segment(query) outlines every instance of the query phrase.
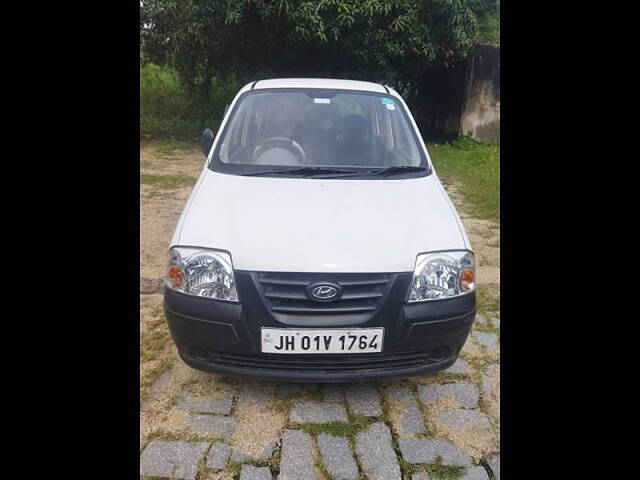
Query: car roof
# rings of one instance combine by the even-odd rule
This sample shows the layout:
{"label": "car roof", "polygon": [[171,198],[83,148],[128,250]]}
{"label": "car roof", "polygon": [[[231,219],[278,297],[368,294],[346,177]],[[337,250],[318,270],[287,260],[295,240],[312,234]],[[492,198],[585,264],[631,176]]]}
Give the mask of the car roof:
{"label": "car roof", "polygon": [[309,78],[281,78],[277,79],[272,79],[258,80],[246,85],[242,90],[253,90],[279,88],[310,88],[333,89],[355,90],[379,93],[390,93],[390,89],[382,85],[376,83],[363,81],[339,79]]}

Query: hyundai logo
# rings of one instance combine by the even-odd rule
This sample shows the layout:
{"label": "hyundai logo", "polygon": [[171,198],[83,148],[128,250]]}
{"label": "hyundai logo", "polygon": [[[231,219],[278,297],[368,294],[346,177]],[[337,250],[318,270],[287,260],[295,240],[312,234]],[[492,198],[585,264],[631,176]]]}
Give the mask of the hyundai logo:
{"label": "hyundai logo", "polygon": [[324,284],[317,284],[309,287],[308,292],[312,298],[318,301],[331,301],[337,298],[340,292],[338,285]]}
{"label": "hyundai logo", "polygon": [[337,289],[331,286],[325,285],[321,285],[323,286],[318,286],[312,289],[312,296],[319,299],[329,299],[334,297],[337,293]]}

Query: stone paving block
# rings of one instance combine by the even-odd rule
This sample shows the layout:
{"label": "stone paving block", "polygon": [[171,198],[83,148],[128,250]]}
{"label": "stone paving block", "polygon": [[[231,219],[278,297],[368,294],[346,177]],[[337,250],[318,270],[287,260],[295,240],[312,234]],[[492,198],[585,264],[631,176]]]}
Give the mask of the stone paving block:
{"label": "stone paving block", "polygon": [[398,443],[403,459],[411,463],[434,463],[440,456],[444,465],[452,465],[467,466],[471,465],[471,459],[469,455],[451,442],[439,439],[432,439],[400,438]]}
{"label": "stone paving block", "polygon": [[473,373],[471,369],[462,359],[458,358],[454,363],[454,364],[447,369],[446,370],[447,373],[466,375]]}
{"label": "stone paving block", "polygon": [[370,480],[401,480],[401,472],[395,452],[393,448],[391,432],[384,423],[378,422],[371,425],[366,429],[358,433],[356,437],[356,452],[366,478]]}
{"label": "stone paving block", "polygon": [[245,463],[250,461],[251,457],[248,455],[244,453],[234,450],[231,455],[229,460],[233,463]]}
{"label": "stone paving block", "polygon": [[225,439],[230,439],[235,429],[236,421],[235,417],[231,417],[212,415],[191,415],[187,417],[185,421],[188,427],[197,432],[204,434],[215,435],[219,435]]}
{"label": "stone paving block", "polygon": [[481,466],[477,466],[475,467],[471,467],[466,469],[463,475],[461,480],[490,480],[487,471]]}
{"label": "stone paving block", "polygon": [[166,389],[171,379],[172,375],[171,371],[167,370],[159,376],[150,388],[147,398],[143,401],[140,407],[141,411],[147,411],[151,410],[153,405],[156,400],[162,396],[162,394],[166,392]]}
{"label": "stone paving block", "polygon": [[462,406],[466,408],[477,408],[479,400],[479,392],[476,386],[470,383],[458,383],[454,384],[427,384],[418,386],[419,399],[426,404],[433,404],[438,402],[448,396],[453,397]]}
{"label": "stone paving block", "polygon": [[373,384],[353,384],[345,387],[345,396],[352,412],[357,415],[374,416],[378,416],[382,415],[382,409],[379,394]]}
{"label": "stone paving block", "polygon": [[477,314],[475,320],[476,323],[484,325],[487,323],[487,318],[484,316],[480,314]]}
{"label": "stone paving block", "polygon": [[280,383],[277,388],[279,396],[292,396],[302,394],[304,390],[304,385],[300,384],[290,383]]}
{"label": "stone paving block", "polygon": [[266,447],[261,453],[258,457],[257,459],[262,460],[266,460],[271,458],[276,448],[276,444],[275,442],[266,446]]}
{"label": "stone paving block", "polygon": [[208,399],[196,398],[191,397],[188,393],[185,392],[180,395],[176,401],[176,404],[180,409],[198,413],[207,413],[223,415],[228,415],[231,411],[233,400],[233,395],[224,395]]}
{"label": "stone paving block", "polygon": [[459,430],[467,430],[473,428],[478,428],[491,429],[491,425],[487,416],[479,410],[474,410],[457,409],[453,410],[442,410],[437,412],[435,417],[437,423]]}
{"label": "stone paving block", "polygon": [[157,477],[165,477],[173,479],[194,480],[198,472],[198,465],[209,446],[208,442],[163,441],[152,441],[145,449],[140,458],[140,475],[145,475]]}
{"label": "stone paving block", "polygon": [[150,394],[157,394],[164,393],[172,377],[172,374],[170,370],[166,370],[168,371],[163,372],[153,384],[150,388]]}
{"label": "stone paving block", "polygon": [[315,478],[315,465],[314,452],[312,440],[310,435],[300,430],[286,430],[283,432],[282,445],[282,452],[280,462],[280,473],[277,480],[309,480]]}
{"label": "stone paving block", "polygon": [[498,318],[491,318],[491,323],[492,321],[493,326],[499,329],[500,327],[500,319]]}
{"label": "stone paving block", "polygon": [[206,464],[207,468],[215,470],[221,470],[225,468],[226,464],[231,452],[231,446],[220,442],[215,442],[211,447],[207,456],[207,460]]}
{"label": "stone paving block", "polygon": [[325,402],[321,402],[309,400],[296,400],[294,403],[290,413],[290,421],[300,423],[324,423],[334,421],[347,422],[348,419],[345,407],[341,403]]}
{"label": "stone paving block", "polygon": [[417,472],[419,473],[414,473],[411,478],[411,480],[431,480],[426,472]]}
{"label": "stone paving block", "polygon": [[491,457],[487,458],[487,462],[493,473],[495,480],[500,480],[500,454],[490,456]]}
{"label": "stone paving block", "polygon": [[338,403],[343,401],[344,397],[343,392],[341,386],[334,384],[324,384],[321,389],[323,397],[323,402],[334,403]]}
{"label": "stone paving block", "polygon": [[491,364],[487,369],[485,373],[482,378],[482,383],[483,395],[485,399],[489,397],[494,394],[492,376],[493,378],[496,374],[499,378],[500,372],[500,364]]}
{"label": "stone paving block", "polygon": [[264,448],[258,455],[252,458],[251,456],[242,452],[234,450],[231,455],[231,461],[235,463],[241,463],[248,462],[252,460],[266,460],[270,459],[277,444],[271,443]]}
{"label": "stone paving block", "polygon": [[267,467],[257,467],[250,465],[243,465],[241,469],[240,480],[272,480],[272,475],[270,469]]}
{"label": "stone paving block", "polygon": [[257,382],[244,382],[239,390],[238,395],[237,408],[240,409],[250,406],[255,406],[259,408],[266,409],[268,407],[273,395],[273,384],[269,384]]}
{"label": "stone paving block", "polygon": [[475,331],[473,334],[474,338],[481,344],[491,351],[496,352],[499,350],[498,339],[497,335],[491,333]]}
{"label": "stone paving block", "polygon": [[355,461],[347,437],[338,437],[323,433],[317,437],[319,449],[324,465],[333,478],[337,480],[357,480],[359,475],[357,465]]}
{"label": "stone paving block", "polygon": [[401,436],[406,435],[417,434],[426,432],[421,413],[412,391],[407,387],[386,387],[385,392],[387,399],[391,404],[391,420],[395,429]]}

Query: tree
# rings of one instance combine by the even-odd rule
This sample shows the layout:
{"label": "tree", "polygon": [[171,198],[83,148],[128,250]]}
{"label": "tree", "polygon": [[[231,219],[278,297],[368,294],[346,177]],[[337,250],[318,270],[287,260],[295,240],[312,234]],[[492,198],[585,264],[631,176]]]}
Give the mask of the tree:
{"label": "tree", "polygon": [[145,58],[155,63],[174,65],[188,88],[206,95],[213,78],[233,75],[245,78],[262,78],[270,76],[336,76],[388,82],[410,98],[415,95],[419,78],[425,69],[433,65],[453,65],[462,59],[472,47],[479,30],[478,19],[498,10],[494,0],[276,0],[142,0],[141,5],[141,34]]}

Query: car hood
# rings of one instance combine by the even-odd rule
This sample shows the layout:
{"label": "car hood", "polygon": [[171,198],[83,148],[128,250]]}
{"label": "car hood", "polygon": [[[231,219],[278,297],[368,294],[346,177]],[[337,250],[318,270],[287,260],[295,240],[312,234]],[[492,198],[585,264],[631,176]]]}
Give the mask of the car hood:
{"label": "car hood", "polygon": [[251,177],[222,174],[206,169],[195,186],[172,240],[172,245],[195,246],[230,251],[235,269],[252,271],[385,273],[413,271],[417,254],[430,251],[470,248],[459,219],[435,174],[413,179],[362,180],[294,178]]}

